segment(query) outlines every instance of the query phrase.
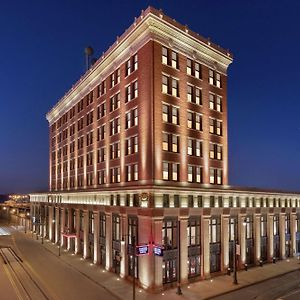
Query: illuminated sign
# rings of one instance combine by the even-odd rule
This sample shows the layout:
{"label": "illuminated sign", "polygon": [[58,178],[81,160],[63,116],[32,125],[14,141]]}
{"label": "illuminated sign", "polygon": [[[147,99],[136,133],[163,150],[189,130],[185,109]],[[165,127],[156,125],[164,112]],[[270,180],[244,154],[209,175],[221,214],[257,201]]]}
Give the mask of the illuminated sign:
{"label": "illuminated sign", "polygon": [[140,256],[143,255],[148,255],[149,253],[149,245],[147,244],[145,245],[140,245],[136,246],[136,255]]}
{"label": "illuminated sign", "polygon": [[157,256],[163,256],[163,247],[158,245],[154,245],[153,248],[153,254]]}

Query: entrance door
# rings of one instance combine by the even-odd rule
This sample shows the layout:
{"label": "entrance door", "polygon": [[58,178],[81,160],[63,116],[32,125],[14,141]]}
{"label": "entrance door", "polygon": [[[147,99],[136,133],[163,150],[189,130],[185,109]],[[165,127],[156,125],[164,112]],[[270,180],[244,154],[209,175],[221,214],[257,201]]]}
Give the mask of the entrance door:
{"label": "entrance door", "polygon": [[261,237],[261,259],[263,262],[267,261],[267,237],[265,236],[263,237]]}
{"label": "entrance door", "polygon": [[278,235],[274,235],[274,255],[273,255],[276,259],[280,259],[280,236]]}
{"label": "entrance door", "polygon": [[254,254],[253,239],[246,239],[246,263],[249,267],[249,265],[253,265],[254,263]]}
{"label": "entrance door", "polygon": [[113,272],[117,274],[120,274],[120,258],[121,260],[120,252],[116,250],[113,250]]}

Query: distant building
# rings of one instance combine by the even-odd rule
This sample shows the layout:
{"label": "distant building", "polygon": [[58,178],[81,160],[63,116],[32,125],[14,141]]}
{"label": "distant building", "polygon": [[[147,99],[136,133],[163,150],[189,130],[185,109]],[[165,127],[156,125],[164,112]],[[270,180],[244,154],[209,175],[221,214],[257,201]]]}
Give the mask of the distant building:
{"label": "distant building", "polygon": [[[137,283],[144,288],[157,290],[171,286],[180,278],[181,283],[212,277],[217,274],[224,274],[233,267],[234,239],[240,246],[238,269],[292,256],[300,251],[300,194],[284,192],[237,188],[228,185],[227,108],[227,69],[232,60],[232,54],[200,36],[154,8],[148,7],[133,23],[54,107],[47,115],[50,130],[49,183],[50,192],[31,194],[31,213],[34,220],[33,230],[68,249],[124,277],[133,277],[135,260]],[[134,244],[146,246],[137,249],[149,255],[135,255]]]}

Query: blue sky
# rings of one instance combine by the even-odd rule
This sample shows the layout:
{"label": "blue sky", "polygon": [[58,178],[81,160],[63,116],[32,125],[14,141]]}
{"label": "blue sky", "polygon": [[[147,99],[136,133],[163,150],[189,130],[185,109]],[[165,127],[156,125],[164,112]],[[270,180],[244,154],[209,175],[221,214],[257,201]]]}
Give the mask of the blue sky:
{"label": "blue sky", "polygon": [[84,48],[88,45],[92,45],[97,56],[107,49],[131,24],[140,11],[150,5],[162,9],[168,15],[225,48],[234,53],[234,61],[228,72],[229,152],[229,180],[232,185],[251,186],[292,190],[300,190],[300,161],[298,157],[300,152],[300,127],[299,123],[300,103],[297,88],[300,81],[300,63],[298,58],[300,51],[300,23],[299,19],[300,1],[152,1],[54,1],[14,1],[2,0],[0,4],[0,88],[0,193],[21,192],[29,192],[48,189],[48,126],[44,115],[84,72]]}

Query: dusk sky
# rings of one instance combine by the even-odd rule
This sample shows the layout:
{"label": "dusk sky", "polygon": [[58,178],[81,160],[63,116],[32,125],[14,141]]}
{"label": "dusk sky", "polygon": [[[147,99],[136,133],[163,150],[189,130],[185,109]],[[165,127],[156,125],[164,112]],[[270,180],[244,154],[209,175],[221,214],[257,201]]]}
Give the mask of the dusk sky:
{"label": "dusk sky", "polygon": [[84,48],[89,45],[93,47],[98,58],[133,22],[135,17],[140,15],[141,10],[150,5],[163,9],[164,13],[184,24],[204,37],[210,37],[212,41],[231,51],[234,55],[234,61],[228,70],[229,163],[229,181],[231,185],[271,188],[300,191],[300,98],[298,89],[300,80],[300,63],[299,59],[300,47],[300,1],[294,1],[140,1],[78,1],[74,0],[28,1],[0,0],[0,86],[1,90],[0,129],[0,193],[44,191],[48,190],[48,126],[45,116],[48,111],[68,90],[80,77],[84,71]]}

